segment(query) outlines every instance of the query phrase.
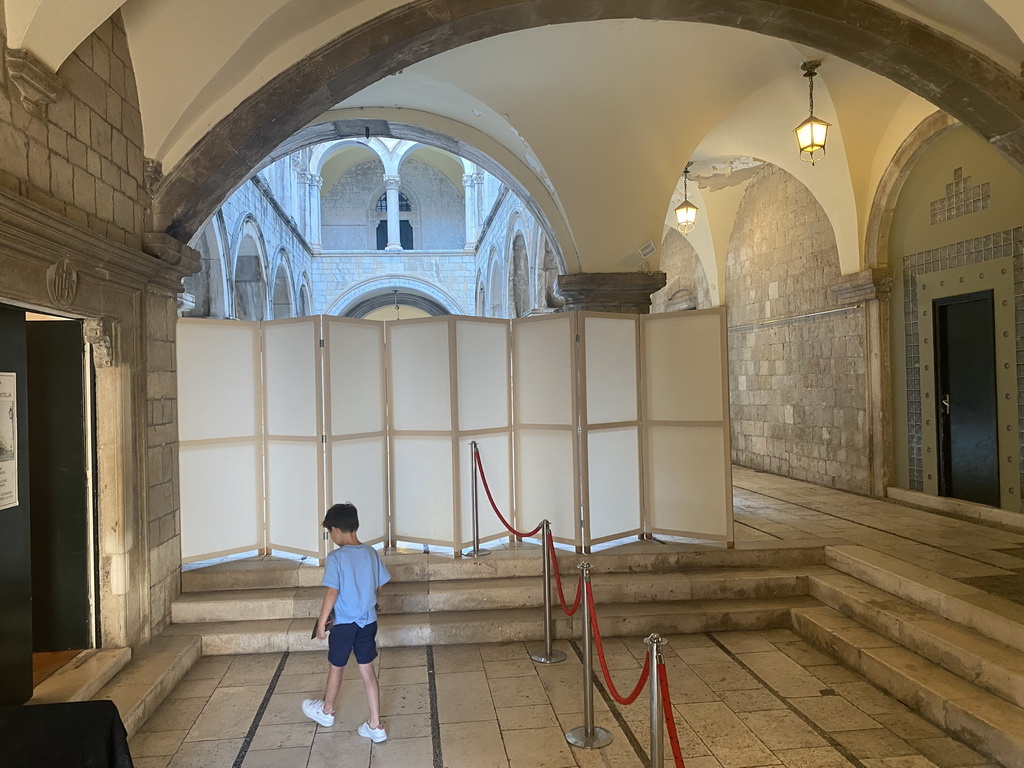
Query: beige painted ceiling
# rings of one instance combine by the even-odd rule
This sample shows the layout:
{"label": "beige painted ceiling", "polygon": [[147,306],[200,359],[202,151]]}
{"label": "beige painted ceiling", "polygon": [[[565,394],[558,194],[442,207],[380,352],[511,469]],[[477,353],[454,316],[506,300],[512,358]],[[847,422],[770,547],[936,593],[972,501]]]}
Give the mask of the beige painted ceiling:
{"label": "beige painted ceiling", "polygon": [[[331,116],[412,116],[486,152],[516,176],[539,202],[571,270],[612,271],[636,268],[636,249],[648,240],[660,243],[667,215],[681,197],[676,185],[687,159],[709,168],[740,156],[769,161],[787,169],[809,187],[829,215],[835,230],[843,273],[859,270],[866,217],[877,182],[896,148],[933,106],[888,81],[847,63],[777,39],[735,29],[689,23],[628,20],[567,24],[504,34],[449,51],[387,77],[344,102]],[[121,8],[138,85],[147,154],[171,168],[209,129],[267,81],[339,35],[403,3],[397,0],[110,0],[4,0],[9,47],[26,47],[54,70],[104,20]],[[980,51],[1015,73],[1024,57],[1024,0],[877,0],[880,4],[922,21]],[[705,215],[691,238],[706,267],[713,294],[718,293],[728,238],[742,183],[689,191]],[[826,159],[813,168],[797,159],[791,129],[806,116],[806,85],[798,65],[808,57],[825,59],[815,88],[817,114],[835,124]]]}

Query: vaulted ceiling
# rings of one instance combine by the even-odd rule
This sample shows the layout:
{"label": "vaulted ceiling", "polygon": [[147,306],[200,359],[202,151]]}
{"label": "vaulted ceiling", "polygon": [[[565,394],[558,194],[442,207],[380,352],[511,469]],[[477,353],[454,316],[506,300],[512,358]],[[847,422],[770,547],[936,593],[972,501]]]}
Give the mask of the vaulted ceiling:
{"label": "vaulted ceiling", "polygon": [[[1024,113],[1018,75],[1024,55],[1024,4],[1018,0],[823,0],[679,0],[671,18],[652,0],[589,0],[564,11],[564,3],[466,0],[368,0],[361,3],[329,0],[5,0],[8,46],[26,48],[55,70],[96,27],[120,8],[139,90],[147,155],[162,161],[168,180],[157,201],[158,224],[187,239],[222,198],[281,141],[306,125],[338,120],[380,120],[421,125],[475,147],[508,170],[534,198],[572,271],[616,271],[636,268],[638,247],[650,239],[660,243],[667,214],[679,200],[678,179],[687,160],[695,160],[695,171],[726,173],[747,158],[771,162],[792,172],[813,192],[832,220],[844,273],[862,268],[863,238],[871,202],[887,163],[914,126],[940,105],[1013,153]],[[720,183],[691,194],[706,216],[691,238],[705,263],[714,292],[743,181],[739,173],[735,183]],[[835,124],[826,159],[812,168],[798,159],[791,129],[807,115],[807,88],[799,64],[810,57],[823,60],[815,86],[815,113]]]}

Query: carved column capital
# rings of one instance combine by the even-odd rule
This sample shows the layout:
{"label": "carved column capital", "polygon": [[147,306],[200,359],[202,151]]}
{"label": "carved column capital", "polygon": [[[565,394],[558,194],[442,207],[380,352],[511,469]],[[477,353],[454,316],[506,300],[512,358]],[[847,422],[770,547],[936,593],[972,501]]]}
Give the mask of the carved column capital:
{"label": "carved column capital", "polygon": [[475,174],[468,173],[463,175],[462,180],[463,186],[467,188],[473,186],[477,183]]}
{"label": "carved column capital", "polygon": [[666,285],[667,277],[664,272],[658,271],[653,273],[639,272],[609,273],[582,273],[559,275],[557,279],[557,290],[565,299],[565,310],[585,310],[624,313],[649,314],[651,304],[651,295]]}
{"label": "carved column capital", "polygon": [[386,190],[399,190],[402,178],[398,175],[392,175],[384,174],[383,179]]}
{"label": "carved column capital", "polygon": [[162,179],[164,175],[161,161],[151,158],[144,158],[144,178],[145,188],[148,193],[153,194]]}
{"label": "carved column capital", "polygon": [[842,306],[852,306],[868,300],[880,300],[888,297],[890,292],[893,279],[892,273],[888,269],[878,268],[869,268],[859,272],[843,276],[829,288],[833,295]]}
{"label": "carved column capital", "polygon": [[84,340],[92,347],[94,365],[98,368],[114,367],[118,364],[117,343],[117,336],[118,324],[114,319],[103,317],[105,318],[86,319],[83,323]]}
{"label": "carved column capital", "polygon": [[47,104],[55,102],[61,88],[61,82],[58,76],[27,50],[6,48],[4,59],[8,80],[16,90],[22,104],[29,113],[38,117],[45,117]]}

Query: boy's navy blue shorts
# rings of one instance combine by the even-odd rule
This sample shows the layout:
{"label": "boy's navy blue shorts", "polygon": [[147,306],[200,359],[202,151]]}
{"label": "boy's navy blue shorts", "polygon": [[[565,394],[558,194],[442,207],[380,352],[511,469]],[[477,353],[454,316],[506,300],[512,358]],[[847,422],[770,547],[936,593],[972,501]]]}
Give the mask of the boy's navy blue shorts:
{"label": "boy's navy blue shorts", "polygon": [[373,661],[378,655],[375,642],[378,626],[377,621],[360,628],[356,623],[334,624],[329,634],[328,660],[331,665],[337,667],[343,667],[347,664],[350,654],[354,653],[356,660],[358,664],[367,664]]}

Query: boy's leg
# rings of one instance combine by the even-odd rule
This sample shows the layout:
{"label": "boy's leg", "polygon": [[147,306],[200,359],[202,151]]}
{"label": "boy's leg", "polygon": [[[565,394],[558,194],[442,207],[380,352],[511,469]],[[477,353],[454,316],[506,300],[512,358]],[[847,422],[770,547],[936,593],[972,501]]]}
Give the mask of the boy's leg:
{"label": "boy's leg", "polygon": [[335,701],[339,691],[344,671],[344,667],[337,667],[329,663],[329,671],[327,681],[323,707],[324,712],[328,714],[334,714],[335,708]]}
{"label": "boy's leg", "polygon": [[380,712],[380,701],[378,681],[373,666],[373,662],[365,664],[358,664],[360,673],[363,680],[369,707],[369,714],[368,723],[370,727],[376,729],[381,727]]}

